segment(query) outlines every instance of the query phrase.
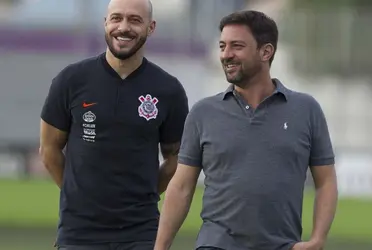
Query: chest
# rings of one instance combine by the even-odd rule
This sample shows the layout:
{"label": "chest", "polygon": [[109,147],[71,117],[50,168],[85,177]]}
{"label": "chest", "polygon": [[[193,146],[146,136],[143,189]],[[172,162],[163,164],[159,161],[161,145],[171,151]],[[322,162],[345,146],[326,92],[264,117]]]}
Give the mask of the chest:
{"label": "chest", "polygon": [[82,84],[71,98],[70,103],[70,112],[72,123],[72,132],[81,137],[86,141],[93,141],[111,138],[150,137],[157,136],[160,127],[164,121],[168,112],[169,106],[163,93],[150,86],[149,87],[139,86],[134,83],[123,83],[121,84],[109,82],[110,83],[94,84]]}
{"label": "chest", "polygon": [[[291,165],[302,164],[306,165],[309,159],[311,147],[311,131],[310,122],[305,111],[282,103],[282,104],[267,108],[259,111],[255,114],[247,115],[245,111],[220,109],[215,113],[211,112],[207,114],[203,123],[203,130],[201,143],[203,150],[203,162],[204,166],[214,166],[216,162],[227,168],[240,165],[258,167],[270,166],[272,168],[278,165]],[[215,117],[220,117],[218,122]]]}

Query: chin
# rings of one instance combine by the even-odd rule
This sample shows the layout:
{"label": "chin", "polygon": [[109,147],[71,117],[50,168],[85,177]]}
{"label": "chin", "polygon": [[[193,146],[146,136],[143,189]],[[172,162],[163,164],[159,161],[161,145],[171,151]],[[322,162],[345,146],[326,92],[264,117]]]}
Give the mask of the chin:
{"label": "chin", "polygon": [[228,74],[226,74],[226,78],[228,82],[232,83],[236,80],[236,76],[234,76],[236,75],[232,76]]}
{"label": "chin", "polygon": [[227,79],[227,81],[231,84],[239,86],[239,82],[234,79]]}
{"label": "chin", "polygon": [[126,49],[122,48],[120,49],[116,49],[115,52],[120,55],[124,55],[128,54],[131,50],[133,48],[124,48]]}
{"label": "chin", "polygon": [[242,79],[238,77],[227,77],[227,81],[230,83],[238,86],[241,85]]}
{"label": "chin", "polygon": [[129,46],[131,47],[127,46],[124,46],[122,47],[117,44],[115,44],[114,47],[115,51],[119,53],[125,53],[131,50],[134,46]]}

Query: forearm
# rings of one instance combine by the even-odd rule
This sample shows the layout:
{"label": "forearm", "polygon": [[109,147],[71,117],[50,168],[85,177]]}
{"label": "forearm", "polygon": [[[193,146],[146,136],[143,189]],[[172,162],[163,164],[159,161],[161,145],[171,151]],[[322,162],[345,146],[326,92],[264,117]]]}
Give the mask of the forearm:
{"label": "forearm", "polygon": [[329,182],[324,185],[316,190],[316,195],[314,207],[313,228],[311,239],[319,242],[324,243],[326,239],[332,223],[335,215],[337,204],[338,197],[337,184],[334,182]]}
{"label": "forearm", "polygon": [[177,166],[177,157],[172,157],[170,158],[165,160],[161,165],[159,170],[159,174],[158,189],[159,194],[162,194],[167,189],[168,185],[174,174],[176,170]]}
{"label": "forearm", "polygon": [[186,217],[188,213],[192,200],[195,189],[188,191],[183,191],[181,187],[177,187],[171,184],[168,190],[167,190],[162,208],[161,213],[158,232],[155,246],[154,250],[168,250],[170,247],[176,234],[180,228]]}
{"label": "forearm", "polygon": [[55,182],[60,189],[62,187],[63,177],[64,166],[65,158],[63,153],[61,150],[51,149],[41,149],[40,152],[44,165]]}

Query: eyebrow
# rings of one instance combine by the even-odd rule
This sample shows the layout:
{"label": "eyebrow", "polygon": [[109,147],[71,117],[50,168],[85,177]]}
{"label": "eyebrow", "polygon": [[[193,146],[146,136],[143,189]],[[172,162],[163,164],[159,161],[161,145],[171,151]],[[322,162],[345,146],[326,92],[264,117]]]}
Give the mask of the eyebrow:
{"label": "eyebrow", "polygon": [[122,14],[118,13],[112,13],[108,16],[111,17],[118,16],[122,16]]}
{"label": "eyebrow", "polygon": [[219,44],[223,44],[230,43],[234,44],[238,43],[247,44],[242,40],[234,40],[232,41],[227,42],[223,41],[219,41]]}
{"label": "eyebrow", "polygon": [[[139,15],[135,14],[130,14],[129,16],[133,18],[133,17],[138,18],[142,20],[144,19]],[[109,16],[122,16],[122,14],[120,13],[114,12],[116,13],[113,13]]]}

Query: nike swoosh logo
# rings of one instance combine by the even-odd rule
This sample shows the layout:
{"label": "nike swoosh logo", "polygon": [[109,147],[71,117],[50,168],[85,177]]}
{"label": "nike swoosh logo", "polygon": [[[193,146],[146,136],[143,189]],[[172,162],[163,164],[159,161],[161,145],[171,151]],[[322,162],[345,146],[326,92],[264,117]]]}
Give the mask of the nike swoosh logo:
{"label": "nike swoosh logo", "polygon": [[85,108],[98,104],[96,103],[85,103],[84,101],[83,106],[83,108]]}

